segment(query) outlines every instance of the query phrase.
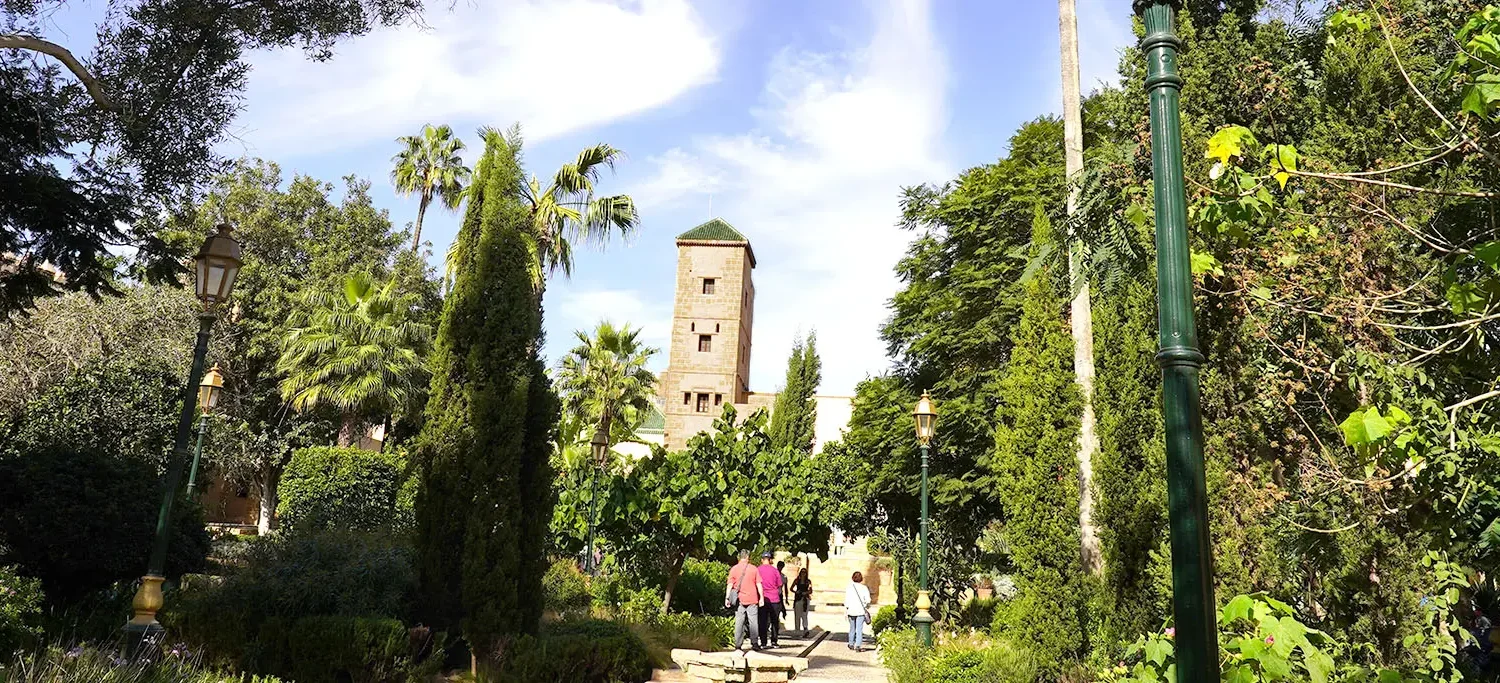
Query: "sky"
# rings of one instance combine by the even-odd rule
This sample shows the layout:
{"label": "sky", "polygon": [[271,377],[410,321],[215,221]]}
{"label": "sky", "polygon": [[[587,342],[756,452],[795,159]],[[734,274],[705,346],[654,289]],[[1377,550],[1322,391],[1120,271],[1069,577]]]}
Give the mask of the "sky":
{"label": "sky", "polygon": [[[1057,6],[1049,0],[474,0],[430,3],[422,26],[394,27],[340,43],[331,61],[311,63],[297,50],[253,53],[244,107],[222,152],[276,161],[287,174],[307,174],[333,183],[351,173],[371,180],[373,199],[399,227],[415,219],[417,201],[395,195],[388,176],[398,136],[417,133],[425,123],[448,124],[470,144],[469,160],[478,157],[478,127],[523,125],[526,171],[544,178],[587,145],[608,141],[628,156],[598,189],[635,197],[642,226],[631,239],[577,252],[572,279],[552,279],[545,298],[548,357],[554,361],[572,347],[575,332],[605,319],[640,327],[644,341],[660,349],[652,369],[666,366],[675,273],[675,236],[715,216],[747,235],[757,256],[751,389],[778,391],[794,338],[816,329],[823,366],[822,394],[852,395],[857,382],[890,367],[878,330],[888,316],[887,301],[899,287],[893,269],[913,235],[897,227],[901,186],[949,181],[966,168],[996,160],[1020,123],[1061,110]],[[1077,0],[1084,91],[1113,80],[1121,49],[1133,42],[1129,0]],[[434,206],[423,221],[433,263],[440,266],[460,217]],[[88,44],[94,33],[82,13],[53,18],[66,43]]]}

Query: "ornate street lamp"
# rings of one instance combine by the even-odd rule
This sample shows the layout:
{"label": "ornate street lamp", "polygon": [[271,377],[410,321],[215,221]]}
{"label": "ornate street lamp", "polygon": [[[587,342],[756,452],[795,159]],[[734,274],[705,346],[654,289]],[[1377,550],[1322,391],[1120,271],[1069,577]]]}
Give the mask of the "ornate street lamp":
{"label": "ornate street lamp", "polygon": [[930,443],[935,434],[937,413],[929,393],[925,390],[913,411],[917,437],[921,451],[921,507],[919,553],[919,590],[915,605],[917,610],[913,620],[921,645],[928,648],[933,646],[932,631],[933,618],[930,613],[930,600],[928,586],[929,475],[928,477]]}
{"label": "ornate street lamp", "polygon": [[598,473],[606,461],[608,449],[608,437],[606,421],[601,421],[591,441],[592,468],[591,491],[587,538],[587,555],[585,559],[585,572],[591,575],[596,571],[595,560],[594,536],[598,493],[597,488]]}
{"label": "ornate street lamp", "polygon": [[198,405],[200,412],[198,435],[187,485],[187,493],[189,498],[193,497],[196,490],[196,480],[201,458],[204,437],[208,424],[208,416],[217,405],[223,384],[223,378],[216,364],[204,377],[199,386]]}
{"label": "ornate street lamp", "polygon": [[166,482],[159,512],[154,542],[146,573],[132,603],[134,614],[123,629],[133,637],[154,638],[163,630],[156,618],[156,613],[164,604],[161,587],[165,579],[165,563],[170,535],[173,509],[184,466],[188,458],[187,443],[191,433],[195,400],[203,370],[210,330],[216,317],[212,307],[229,299],[242,262],[240,243],[231,236],[231,228],[226,224],[220,224],[214,233],[207,238],[195,257],[195,291],[205,308],[199,315],[200,324],[188,379],[183,388],[182,405],[173,450],[168,462]]}
{"label": "ornate street lamp", "polygon": [[1192,287],[1187,230],[1179,99],[1183,79],[1177,73],[1176,60],[1181,41],[1175,33],[1174,9],[1180,7],[1180,0],[1135,0],[1133,8],[1143,16],[1145,31],[1140,50],[1146,55],[1156,220],[1159,328],[1159,352],[1156,357],[1161,370],[1167,458],[1167,484],[1172,570],[1177,680],[1182,683],[1219,680],[1215,605],[1212,578],[1212,548],[1209,535],[1198,372],[1204,358],[1198,347],[1192,304]]}

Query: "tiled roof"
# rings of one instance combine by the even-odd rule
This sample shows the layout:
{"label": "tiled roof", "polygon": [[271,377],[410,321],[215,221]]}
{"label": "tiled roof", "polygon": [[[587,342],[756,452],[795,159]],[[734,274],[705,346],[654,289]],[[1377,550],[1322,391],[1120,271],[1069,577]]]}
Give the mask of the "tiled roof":
{"label": "tiled roof", "polygon": [[683,233],[677,237],[678,240],[739,242],[748,243],[748,239],[731,225],[719,218],[714,218]]}
{"label": "tiled roof", "polygon": [[665,425],[665,417],[653,401],[649,413],[645,420],[637,430],[638,432],[659,433],[664,431]]}

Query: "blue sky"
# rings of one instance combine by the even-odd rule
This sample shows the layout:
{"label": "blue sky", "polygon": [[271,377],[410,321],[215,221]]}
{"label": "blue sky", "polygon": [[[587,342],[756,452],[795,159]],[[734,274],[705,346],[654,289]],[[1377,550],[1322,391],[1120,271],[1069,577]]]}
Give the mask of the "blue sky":
{"label": "blue sky", "polygon": [[[394,196],[387,175],[397,136],[417,132],[424,123],[447,123],[477,147],[476,127],[523,124],[528,171],[544,177],[586,145],[604,140],[627,151],[628,159],[600,189],[633,194],[642,215],[642,229],[628,242],[578,252],[574,278],[551,282],[546,299],[548,355],[555,359],[571,345],[574,331],[606,318],[641,326],[664,368],[675,273],[675,235],[717,214],[749,236],[758,257],[751,386],[756,391],[776,391],[793,337],[816,327],[824,368],[823,393],[851,395],[857,381],[888,366],[877,332],[897,283],[891,271],[911,236],[895,226],[900,186],[949,180],[964,168],[994,160],[1020,123],[1060,108],[1056,3],[1049,0],[477,0],[430,4],[425,27],[405,26],[345,42],[328,63],[310,63],[296,50],[254,54],[247,100],[224,152],[273,159],[287,171],[334,181],[350,172],[372,180],[374,200],[400,225],[415,219],[416,201]],[[1132,41],[1128,0],[1078,0],[1084,88],[1112,78],[1120,49]],[[423,228],[439,264],[458,224],[458,216],[434,208]],[[87,5],[74,16],[53,16],[66,44],[91,40]]]}

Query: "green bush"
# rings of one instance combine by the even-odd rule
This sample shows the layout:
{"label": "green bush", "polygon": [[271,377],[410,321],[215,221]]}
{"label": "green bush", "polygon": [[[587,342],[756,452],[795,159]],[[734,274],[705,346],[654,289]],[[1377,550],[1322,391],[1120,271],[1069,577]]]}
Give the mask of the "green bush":
{"label": "green bush", "polygon": [[722,562],[700,560],[689,558],[684,564],[672,597],[671,610],[678,612],[724,615],[730,613],[723,607],[724,587],[728,581],[729,566]]}
{"label": "green bush", "polygon": [[928,669],[926,681],[930,683],[978,683],[985,680],[984,658],[981,652],[976,650],[954,648],[935,653],[928,664]]}
{"label": "green bush", "polygon": [[565,617],[572,616],[586,616],[592,603],[587,578],[572,559],[560,559],[553,562],[543,578],[544,604],[546,611]]}
{"label": "green bush", "polygon": [[188,586],[170,601],[162,617],[166,626],[217,664],[244,667],[255,661],[260,650],[274,645],[261,640],[269,622],[292,625],[307,617],[334,616],[398,619],[404,615],[415,583],[411,549],[386,537],[345,532],[318,532],[299,535],[270,537],[247,547],[244,566],[229,573],[220,583]]}
{"label": "green bush", "polygon": [[652,664],[645,643],[626,625],[614,622],[597,620],[577,620],[560,622],[546,626],[538,638],[524,636],[515,642],[503,661],[480,677],[484,683],[637,683],[651,678]]}
{"label": "green bush", "polygon": [[1002,602],[997,598],[973,598],[963,605],[954,623],[956,627],[986,630],[991,628],[997,608]]}
{"label": "green bush", "polygon": [[914,630],[908,627],[890,629],[880,637],[880,661],[889,671],[890,683],[1031,683],[1043,679],[1034,655],[1003,640],[992,639],[982,634],[950,634],[939,637],[935,648],[929,652],[917,644]]}
{"label": "green bush", "polygon": [[434,637],[422,630],[413,632],[396,619],[329,616],[303,618],[291,624],[278,620],[266,621],[257,640],[261,648],[252,670],[274,673],[302,683],[338,683],[342,681],[361,683],[401,683],[426,680],[438,673],[442,663],[441,635]]}
{"label": "green bush", "polygon": [[[39,446],[11,457],[0,458],[0,564],[14,564],[22,574],[40,579],[49,601],[62,604],[118,582],[133,580],[144,572],[155,531],[161,497],[160,477],[150,463],[92,451]],[[204,568],[210,541],[198,507],[180,499],[177,506],[167,564],[169,578]]]}
{"label": "green bush", "polygon": [[872,632],[877,635],[890,628],[910,627],[910,615],[905,607],[894,605],[885,605],[878,609],[871,621]]}
{"label": "green bush", "polygon": [[412,524],[411,497],[402,493],[408,482],[405,472],[405,457],[398,453],[378,452],[349,447],[310,447],[296,450],[279,483],[278,516],[284,528],[296,532],[320,530],[384,531],[410,529]]}
{"label": "green bush", "polygon": [[41,633],[39,625],[43,595],[39,581],[16,574],[14,567],[0,566],[0,661],[7,659],[11,653],[23,648],[33,646]]}
{"label": "green bush", "polygon": [[161,656],[130,661],[116,653],[103,651],[93,647],[76,647],[69,649],[53,647],[38,651],[31,651],[8,665],[0,660],[0,683],[282,683],[273,676],[227,675],[200,667],[188,653],[179,648],[170,649]]}

